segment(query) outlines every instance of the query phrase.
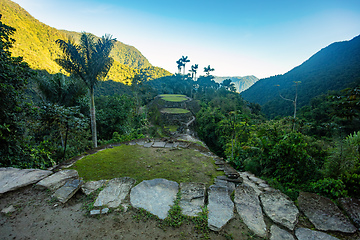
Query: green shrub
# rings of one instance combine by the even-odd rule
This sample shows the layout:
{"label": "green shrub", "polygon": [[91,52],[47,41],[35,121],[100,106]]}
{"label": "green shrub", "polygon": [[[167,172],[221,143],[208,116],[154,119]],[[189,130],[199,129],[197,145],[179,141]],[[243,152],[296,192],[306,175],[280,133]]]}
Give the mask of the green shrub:
{"label": "green shrub", "polygon": [[348,191],[344,189],[346,187],[344,183],[341,179],[326,178],[317,181],[310,184],[309,189],[312,192],[318,193],[325,196],[335,199],[340,197],[344,197],[348,195]]}

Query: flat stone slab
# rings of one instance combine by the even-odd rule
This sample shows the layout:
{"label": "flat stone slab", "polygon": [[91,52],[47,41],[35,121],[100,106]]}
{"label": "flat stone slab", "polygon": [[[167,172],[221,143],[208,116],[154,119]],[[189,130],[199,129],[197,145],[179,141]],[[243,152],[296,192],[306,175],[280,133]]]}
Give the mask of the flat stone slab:
{"label": "flat stone slab", "polygon": [[174,143],[166,143],[165,146],[165,148],[173,148],[174,147]]}
{"label": "flat stone slab", "polygon": [[293,231],[298,220],[299,211],[293,202],[284,194],[279,191],[275,191],[273,192],[265,192],[260,194],[260,198],[263,209],[267,216],[273,221]]}
{"label": "flat stone slab", "polygon": [[356,227],[360,228],[360,201],[359,199],[351,198],[340,198],[339,201],[341,208],[345,211],[352,221],[356,226]]}
{"label": "flat stone slab", "polygon": [[14,168],[8,167],[10,168],[0,168],[0,195],[9,191],[12,191],[22,187],[24,187],[37,182],[48,176],[54,172],[51,171],[35,169],[20,169]]}
{"label": "flat stone slab", "polygon": [[179,188],[179,184],[175,182],[164,179],[155,179],[151,180],[145,180],[130,190],[130,201],[132,206],[136,208],[142,208],[157,216],[161,219],[165,219],[168,213],[176,198]]}
{"label": "flat stone slab", "polygon": [[234,204],[231,200],[227,188],[214,185],[209,186],[208,195],[208,226],[211,230],[216,231],[220,231],[223,226],[227,224],[228,221],[234,217]]}
{"label": "flat stone slab", "polygon": [[57,198],[61,203],[66,203],[80,188],[83,182],[83,181],[78,179],[74,179],[66,182],[61,188],[57,189],[53,196]]}
{"label": "flat stone slab", "polygon": [[346,233],[354,233],[356,230],[355,226],[349,220],[341,211],[329,198],[323,197],[313,193],[301,192],[298,198],[298,203],[301,210],[309,219],[314,225],[316,229],[324,231],[338,231]]}
{"label": "flat stone slab", "polygon": [[107,181],[105,180],[100,180],[98,181],[93,181],[85,182],[81,187],[82,190],[84,194],[89,195],[93,192],[100,188],[100,187],[104,186]]}
{"label": "flat stone slab", "polygon": [[180,183],[180,185],[181,199],[179,204],[182,210],[182,214],[189,216],[196,216],[199,214],[198,213],[202,212],[202,207],[204,206],[205,202],[205,195],[206,189],[205,184],[201,183]]}
{"label": "flat stone slab", "polygon": [[105,206],[111,208],[117,208],[122,202],[128,194],[131,188],[135,184],[136,180],[128,177],[123,177],[121,178],[116,178],[109,180],[109,181],[106,186],[99,194],[94,204],[95,207]]}
{"label": "flat stone slab", "polygon": [[259,199],[255,192],[253,188],[247,185],[238,185],[235,190],[235,196],[234,200],[237,211],[240,216],[249,229],[254,232],[258,236],[265,238],[266,236],[266,225],[264,221],[263,214]]}
{"label": "flat stone slab", "polygon": [[153,142],[155,143],[151,146],[154,148],[164,148],[166,144],[166,142]]}
{"label": "flat stone slab", "polygon": [[278,227],[279,226],[273,225],[272,225],[270,229],[270,233],[271,235],[270,240],[295,240],[295,239],[292,234],[291,234],[285,230]]}
{"label": "flat stone slab", "polygon": [[36,184],[37,187],[44,189],[48,189],[52,191],[54,191],[56,190],[65,184],[68,180],[72,179],[76,179],[79,178],[78,172],[75,170],[63,170],[58,172],[57,172],[45,178]]}
{"label": "flat stone slab", "polygon": [[153,142],[147,142],[146,144],[145,142],[143,146],[146,148],[148,148],[153,147],[151,146],[155,143]]}
{"label": "flat stone slab", "polygon": [[339,239],[328,234],[321,232],[312,230],[305,228],[297,228],[295,231],[295,235],[298,239],[299,240],[339,240]]}
{"label": "flat stone slab", "polygon": [[221,187],[223,187],[227,188],[229,195],[231,195],[235,190],[235,183],[224,180],[221,180],[223,179],[217,177],[214,182],[214,185]]}

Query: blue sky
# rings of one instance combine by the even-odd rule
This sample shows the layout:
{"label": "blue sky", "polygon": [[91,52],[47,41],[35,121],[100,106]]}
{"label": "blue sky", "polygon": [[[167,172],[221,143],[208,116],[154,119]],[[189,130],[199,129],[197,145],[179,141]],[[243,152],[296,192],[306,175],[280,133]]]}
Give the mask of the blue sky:
{"label": "blue sky", "polygon": [[201,70],[208,65],[215,68],[214,76],[241,76],[252,75],[262,78],[284,73],[299,65],[321,49],[334,42],[349,40],[360,34],[360,0],[304,0],[300,1],[292,0],[220,0],[216,1],[190,0],[175,1],[171,0],[22,0],[13,0],[42,22],[55,28],[76,31],[87,31],[99,36],[109,33],[122,42],[136,47],[153,65],[162,67],[173,73],[177,71],[176,61],[183,55],[188,56],[191,62],[186,65],[188,71],[191,64],[198,64]]}

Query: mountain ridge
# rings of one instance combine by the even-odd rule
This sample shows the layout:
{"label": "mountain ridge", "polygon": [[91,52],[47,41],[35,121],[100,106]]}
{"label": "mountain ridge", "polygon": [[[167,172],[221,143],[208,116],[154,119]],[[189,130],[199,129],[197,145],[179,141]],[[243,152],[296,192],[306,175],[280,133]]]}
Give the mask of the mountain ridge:
{"label": "mountain ridge", "polygon": [[[0,0],[0,11],[2,15],[2,21],[6,24],[16,29],[16,33],[12,36],[16,41],[12,50],[13,56],[21,56],[28,63],[30,67],[36,70],[45,70],[50,73],[59,73],[61,69],[54,60],[59,57],[62,53],[60,49],[55,42],[58,39],[66,40],[70,37],[80,39],[81,33],[65,30],[59,30],[49,26],[36,19],[18,4],[9,0]],[[167,71],[159,67],[152,66],[148,60],[135,47],[116,41],[110,55],[114,58],[114,63],[108,74],[107,79],[125,83],[138,74],[144,74],[148,76],[153,72],[157,76],[163,76],[172,75]],[[154,79],[151,75],[149,79]]]}
{"label": "mountain ridge", "polygon": [[259,80],[258,78],[253,75],[249,75],[247,76],[242,76],[244,77],[238,76],[214,76],[215,83],[216,82],[220,83],[222,82],[226,79],[230,79],[235,86],[237,92],[240,93],[244,91],[250,87]]}
{"label": "mountain ridge", "polygon": [[293,107],[291,102],[281,99],[280,94],[284,97],[290,99],[294,99],[296,91],[295,82],[299,82],[298,87],[298,108],[309,104],[311,99],[317,96],[333,90],[340,90],[349,87],[353,87],[360,84],[360,35],[348,41],[335,42],[320,50],[303,63],[284,74],[261,79],[248,89],[240,94],[248,101],[258,103],[262,106],[265,113],[270,117],[274,117],[277,115],[290,115],[293,111]]}

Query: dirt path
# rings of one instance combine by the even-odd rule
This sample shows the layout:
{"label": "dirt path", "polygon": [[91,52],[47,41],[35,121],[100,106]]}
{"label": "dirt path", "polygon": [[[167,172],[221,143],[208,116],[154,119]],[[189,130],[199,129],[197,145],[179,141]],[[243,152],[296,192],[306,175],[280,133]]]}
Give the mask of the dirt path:
{"label": "dirt path", "polygon": [[[205,235],[195,231],[194,224],[190,222],[183,223],[181,227],[177,228],[167,227],[164,230],[159,227],[159,220],[151,219],[147,219],[135,209],[130,209],[126,212],[112,212],[106,215],[95,217],[86,216],[86,212],[82,207],[85,202],[85,196],[80,192],[64,205],[58,205],[52,200],[49,192],[37,190],[32,187],[27,187],[22,189],[2,195],[0,198],[0,210],[12,204],[18,210],[10,215],[0,214],[0,239],[105,239],[147,240],[156,239],[202,239]],[[210,232],[208,236],[211,239],[260,239],[252,236],[252,235],[236,214],[236,218],[230,221],[220,233]]]}

